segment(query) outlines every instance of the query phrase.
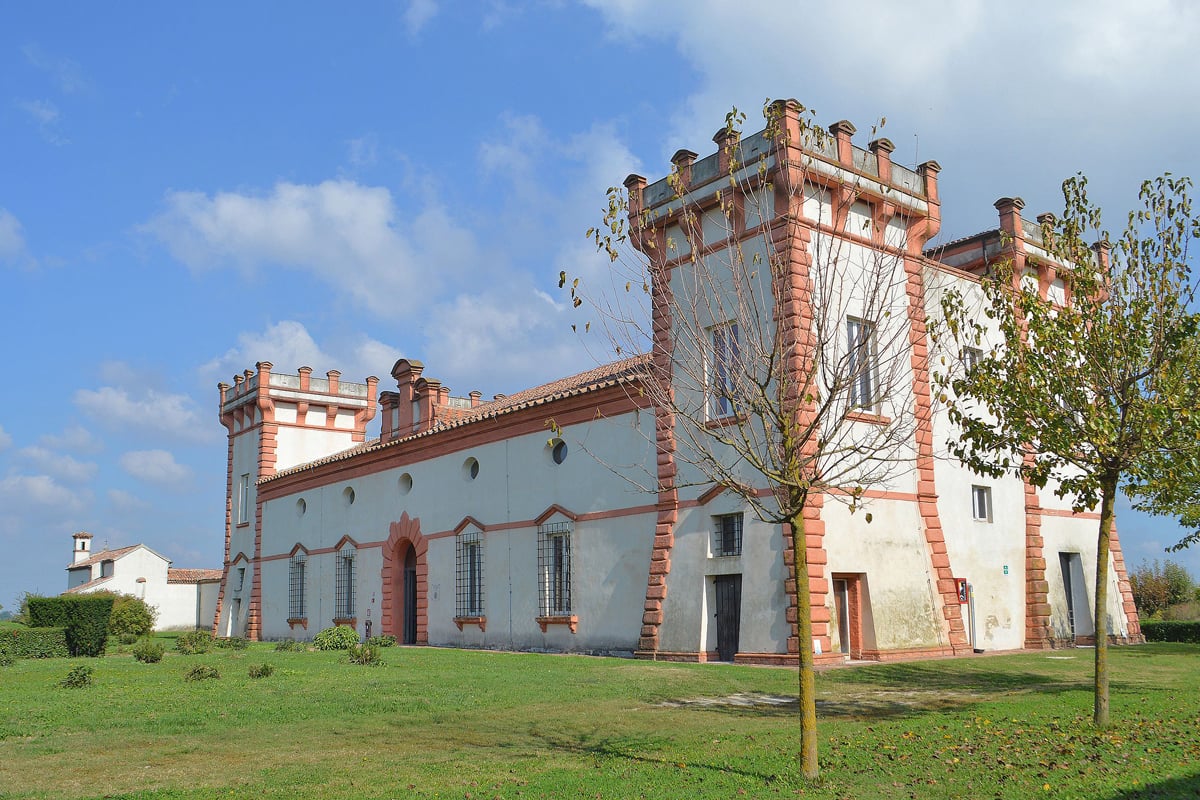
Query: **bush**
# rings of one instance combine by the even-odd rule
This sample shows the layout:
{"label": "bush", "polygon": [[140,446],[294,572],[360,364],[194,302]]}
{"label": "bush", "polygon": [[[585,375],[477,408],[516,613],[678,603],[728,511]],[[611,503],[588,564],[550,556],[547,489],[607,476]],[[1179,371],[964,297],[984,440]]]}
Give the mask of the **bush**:
{"label": "bush", "polygon": [[120,638],[123,644],[134,643],[124,641],[126,637],[133,636],[135,641],[139,637],[152,633],[158,611],[141,599],[128,595],[115,595],[112,611],[109,620],[109,633]]}
{"label": "bush", "polygon": [[274,645],[277,652],[303,652],[307,650],[305,643],[295,640],[281,640]]}
{"label": "bush", "polygon": [[125,646],[135,644],[141,638],[136,634],[126,633],[118,635],[118,640],[120,644]]}
{"label": "bush", "polygon": [[94,669],[90,666],[80,665],[73,668],[62,681],[59,682],[59,686],[65,688],[84,688],[93,685],[93,681]]}
{"label": "bush", "polygon": [[1196,589],[1193,582],[1185,567],[1168,559],[1164,564],[1156,560],[1151,563],[1142,562],[1129,576],[1130,584],[1136,607],[1142,616],[1151,616],[1174,605],[1186,602],[1194,597]]}
{"label": "bush", "polygon": [[5,651],[0,651],[0,667],[10,666],[16,660],[11,654]]}
{"label": "bush", "polygon": [[377,665],[382,664],[380,648],[377,646],[366,644],[354,644],[348,650],[348,659],[350,663],[362,665]]}
{"label": "bush", "polygon": [[162,660],[164,653],[164,649],[163,645],[150,639],[143,639],[134,647],[132,653],[134,658],[138,661],[144,663],[157,663]]}
{"label": "bush", "polygon": [[1173,642],[1193,644],[1200,644],[1200,621],[1146,621],[1141,624],[1142,631],[1148,642]]}
{"label": "bush", "polygon": [[359,643],[359,637],[354,628],[344,625],[324,629],[316,635],[313,642],[316,648],[323,651],[336,650],[346,650]]}
{"label": "bush", "polygon": [[268,677],[274,673],[274,667],[268,663],[264,663],[259,665],[252,665],[249,667],[248,674],[250,678],[255,679]]}
{"label": "bush", "polygon": [[220,678],[220,672],[213,666],[202,664],[196,664],[189,669],[184,675],[184,679],[193,682]]}
{"label": "bush", "polygon": [[30,623],[31,627],[61,627],[66,629],[66,641],[71,656],[98,656],[103,654],[108,634],[108,626],[115,596],[108,594],[83,594],[54,597],[30,597],[28,601]]}
{"label": "bush", "polygon": [[212,634],[206,630],[192,630],[182,634],[177,638],[175,646],[176,650],[183,654],[194,654],[205,653],[212,649],[213,643]]}
{"label": "bush", "polygon": [[65,657],[70,655],[66,637],[66,629],[61,627],[52,627],[48,628],[12,628],[0,632],[0,653],[6,654],[13,658],[42,658]]}
{"label": "bush", "polygon": [[219,648],[231,649],[239,651],[247,649],[249,643],[247,639],[243,637],[227,637],[225,638],[218,638],[214,640],[215,645]]}
{"label": "bush", "polygon": [[391,647],[396,645],[396,637],[391,635],[379,635],[371,637],[366,640],[366,644],[378,647]]}

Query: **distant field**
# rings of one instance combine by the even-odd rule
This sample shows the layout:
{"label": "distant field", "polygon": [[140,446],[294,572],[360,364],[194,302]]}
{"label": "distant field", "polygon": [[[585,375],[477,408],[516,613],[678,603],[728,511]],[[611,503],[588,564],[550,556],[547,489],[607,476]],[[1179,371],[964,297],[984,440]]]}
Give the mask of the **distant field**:
{"label": "distant field", "polygon": [[[654,663],[580,657],[408,648],[386,649],[384,667],[350,666],[336,653],[276,653],[269,644],[190,657],[171,653],[159,664],[140,664],[125,654],[96,659],[22,661],[0,669],[0,798],[642,798],[806,797],[811,798],[1200,798],[1200,646],[1161,644],[1111,650],[1114,729],[1099,733],[1090,728],[1090,651],[1081,650],[838,669],[818,674],[822,784],[808,787],[796,778],[797,726],[785,696],[794,695],[794,672],[788,669]],[[62,689],[55,684],[77,663],[95,667],[94,687]],[[219,680],[189,683],[181,676],[198,662],[219,668]],[[272,677],[249,679],[250,664],[274,664]]]}

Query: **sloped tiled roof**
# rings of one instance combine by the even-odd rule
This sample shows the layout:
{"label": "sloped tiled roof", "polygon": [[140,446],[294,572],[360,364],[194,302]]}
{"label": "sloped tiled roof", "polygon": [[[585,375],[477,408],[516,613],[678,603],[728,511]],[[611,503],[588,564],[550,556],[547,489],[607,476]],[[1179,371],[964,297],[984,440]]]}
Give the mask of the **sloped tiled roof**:
{"label": "sloped tiled roof", "polygon": [[75,593],[84,592],[111,580],[113,576],[110,575],[97,578],[76,586],[70,588],[64,593]]}
{"label": "sloped tiled roof", "polygon": [[[650,359],[649,354],[641,354],[623,360],[599,366],[593,369],[490,401],[469,409],[454,409],[453,413],[441,417],[430,430],[384,442],[376,439],[319,459],[280,471],[269,477],[262,479],[258,483],[267,483],[278,478],[330,463],[347,460],[360,454],[395,446],[522,410],[632,381],[642,375]],[[439,414],[445,412],[446,408],[439,408]]]}
{"label": "sloped tiled roof", "polygon": [[209,581],[216,581],[221,579],[223,574],[222,570],[217,569],[168,568],[167,583],[195,583]]}
{"label": "sloped tiled roof", "polygon": [[68,564],[67,569],[72,569],[88,567],[106,560],[114,560],[121,557],[142,545],[133,545],[115,550],[105,550],[95,553],[89,558],[79,562]]}

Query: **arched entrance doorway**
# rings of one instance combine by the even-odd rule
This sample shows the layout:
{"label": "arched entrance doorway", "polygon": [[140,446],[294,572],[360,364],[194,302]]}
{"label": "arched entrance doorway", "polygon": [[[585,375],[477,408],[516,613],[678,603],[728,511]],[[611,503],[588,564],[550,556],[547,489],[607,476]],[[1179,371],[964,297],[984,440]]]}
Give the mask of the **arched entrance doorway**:
{"label": "arched entrance doorway", "polygon": [[398,522],[391,524],[389,536],[383,548],[382,592],[381,625],[383,632],[394,636],[403,644],[428,644],[426,588],[427,583],[426,540],[420,532],[419,520],[410,519],[406,512]]}

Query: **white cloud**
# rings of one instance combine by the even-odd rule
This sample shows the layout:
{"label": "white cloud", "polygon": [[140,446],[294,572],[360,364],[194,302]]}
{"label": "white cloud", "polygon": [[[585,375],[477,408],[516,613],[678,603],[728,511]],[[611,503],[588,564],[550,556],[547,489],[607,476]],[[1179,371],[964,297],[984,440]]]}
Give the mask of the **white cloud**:
{"label": "white cloud", "polygon": [[45,52],[40,46],[34,43],[23,45],[21,51],[31,65],[49,74],[59,88],[63,93],[70,94],[83,91],[89,88],[89,83],[79,64],[68,58],[58,57]]}
{"label": "white cloud", "polygon": [[32,266],[33,262],[28,252],[24,238],[22,225],[16,217],[5,209],[0,208],[0,264],[10,264],[20,266]]}
{"label": "white cloud", "polygon": [[122,468],[130,475],[146,482],[162,486],[177,486],[187,480],[192,474],[190,469],[176,462],[172,454],[164,450],[129,451],[121,456],[119,462]]}
{"label": "white cloud", "polygon": [[39,441],[45,446],[70,452],[92,454],[99,452],[103,449],[103,444],[85,428],[80,425],[71,425],[58,434],[46,434],[40,437]]}
{"label": "white cloud", "polygon": [[74,512],[82,509],[90,494],[85,492],[77,492],[61,485],[48,475],[26,475],[16,474],[0,479],[0,499],[7,513],[15,513],[22,510],[50,510],[56,512]]}
{"label": "white cloud", "polygon": [[114,510],[124,512],[142,511],[150,507],[149,503],[134,494],[118,489],[112,489],[107,492],[107,496],[110,503]]}
{"label": "white cloud", "polygon": [[199,371],[203,376],[225,382],[261,361],[271,361],[275,372],[294,374],[300,366],[311,366],[317,376],[336,368],[344,381],[362,382],[370,375],[386,379],[393,364],[400,355],[396,348],[364,335],[357,335],[347,340],[335,340],[330,345],[332,352],[328,352],[317,343],[304,325],[298,321],[283,320],[261,331],[239,333],[237,345],[202,366]]}
{"label": "white cloud", "polygon": [[313,186],[280,182],[264,197],[224,191],[211,196],[198,192],[169,192],[166,198],[167,210],[141,228],[159,239],[175,257],[196,270],[229,263],[251,272],[260,267],[275,265],[308,272],[367,309],[381,315],[395,313],[399,304],[419,304],[437,290],[441,279],[450,279],[478,258],[473,236],[454,222],[446,210],[434,204],[416,213],[400,213],[388,188],[364,186],[348,180],[329,180]]}
{"label": "white cloud", "polygon": [[434,0],[410,0],[403,16],[404,23],[409,36],[416,36],[424,27],[438,12],[438,3]]}
{"label": "white cloud", "polygon": [[83,411],[103,424],[115,427],[133,429],[141,432],[165,434],[176,439],[194,441],[208,441],[215,437],[215,424],[212,418],[199,414],[192,399],[187,395],[167,393],[152,389],[144,389],[136,397],[123,388],[104,386],[96,390],[81,389],[74,394],[74,402]]}
{"label": "white cloud", "polygon": [[19,100],[17,105],[37,126],[41,135],[48,143],[56,145],[64,145],[70,142],[57,130],[61,115],[56,105],[48,100]]}
{"label": "white cloud", "polygon": [[7,433],[1,425],[0,427],[0,451],[1,451],[11,446],[13,440],[10,434]]}
{"label": "white cloud", "polygon": [[30,446],[22,449],[19,454],[23,459],[40,471],[69,484],[86,483],[96,475],[98,468],[96,463],[80,461],[70,456],[39,446]]}

